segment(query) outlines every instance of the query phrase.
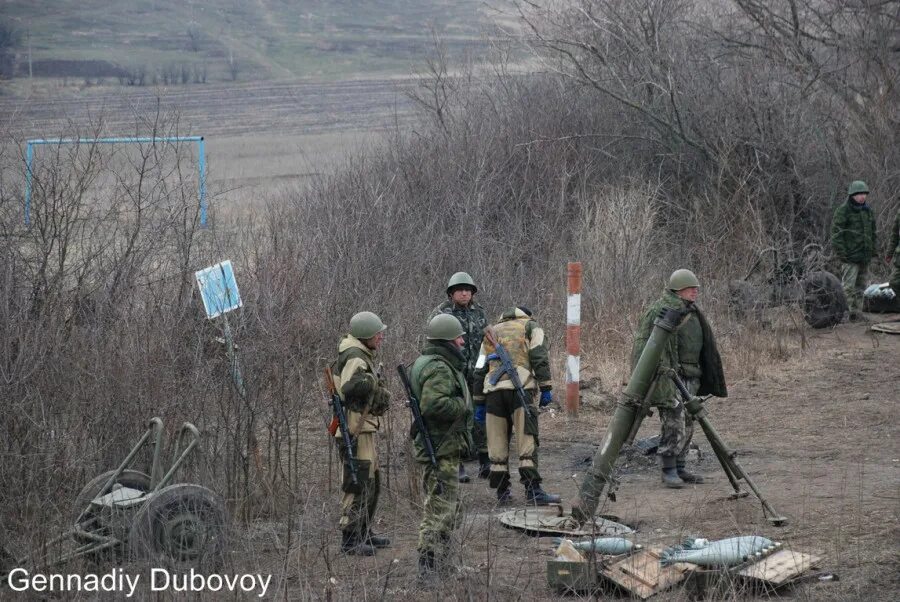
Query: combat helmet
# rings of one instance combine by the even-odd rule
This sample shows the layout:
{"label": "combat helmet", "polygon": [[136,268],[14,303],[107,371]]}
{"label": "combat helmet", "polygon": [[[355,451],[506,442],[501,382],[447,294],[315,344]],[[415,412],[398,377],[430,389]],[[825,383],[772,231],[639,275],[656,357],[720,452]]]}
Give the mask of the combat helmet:
{"label": "combat helmet", "polygon": [[674,291],[679,291],[688,288],[697,287],[701,286],[696,276],[692,271],[685,269],[679,269],[674,272],[671,275],[668,282],[667,289]]}
{"label": "combat helmet", "polygon": [[372,312],[366,311],[355,314],[350,321],[350,334],[354,337],[361,340],[369,339],[387,328],[378,316]]}
{"label": "combat helmet", "polygon": [[448,282],[446,290],[447,294],[450,295],[453,288],[460,286],[468,286],[472,288],[474,294],[478,290],[471,276],[465,272],[457,272],[451,276]]}
{"label": "combat helmet", "polygon": [[847,194],[849,198],[857,194],[864,193],[869,193],[869,190],[865,182],[861,180],[857,180],[849,183]]}
{"label": "combat helmet", "polygon": [[460,336],[463,336],[465,332],[461,324],[457,318],[450,314],[441,313],[431,319],[426,329],[426,338],[429,340],[440,340],[451,341]]}

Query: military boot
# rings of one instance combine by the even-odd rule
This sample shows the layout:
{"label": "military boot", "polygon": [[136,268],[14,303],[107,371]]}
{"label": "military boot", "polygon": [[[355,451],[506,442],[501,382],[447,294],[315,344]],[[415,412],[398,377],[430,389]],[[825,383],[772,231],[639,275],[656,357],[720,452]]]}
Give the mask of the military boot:
{"label": "military boot", "polygon": [[686,468],[685,462],[681,461],[677,461],[676,464],[677,475],[684,483],[699,484],[704,484],[704,477],[700,475],[689,472]]}
{"label": "military boot", "polygon": [[660,462],[662,474],[662,481],[667,488],[679,489],[683,487],[683,482],[678,475],[676,465],[676,458],[673,456],[660,456]]}
{"label": "military boot", "polygon": [[418,561],[418,575],[417,580],[419,585],[428,589],[436,588],[440,583],[440,577],[437,571],[434,552],[430,550],[428,551],[420,551]]}
{"label": "military boot", "polygon": [[529,504],[533,504],[537,506],[544,506],[552,504],[559,504],[562,498],[558,495],[546,493],[539,484],[526,485],[526,500]]}
{"label": "military boot", "polygon": [[490,466],[491,466],[489,457],[486,452],[479,452],[478,454],[479,468],[478,477],[482,479],[487,479],[490,474]]}
{"label": "military boot", "polygon": [[463,483],[469,483],[471,479],[467,473],[465,467],[463,463],[458,464],[458,482]]}
{"label": "military boot", "polygon": [[359,537],[353,532],[342,532],[341,552],[349,555],[364,556],[374,556],[376,553],[375,547],[363,541],[360,541]]}
{"label": "military boot", "polygon": [[379,536],[375,534],[369,529],[366,539],[366,543],[371,546],[375,548],[388,548],[391,544],[391,540],[388,538],[383,536]]}
{"label": "military boot", "polygon": [[504,488],[497,488],[497,495],[498,505],[504,506],[512,503],[512,496],[511,491],[508,485]]}

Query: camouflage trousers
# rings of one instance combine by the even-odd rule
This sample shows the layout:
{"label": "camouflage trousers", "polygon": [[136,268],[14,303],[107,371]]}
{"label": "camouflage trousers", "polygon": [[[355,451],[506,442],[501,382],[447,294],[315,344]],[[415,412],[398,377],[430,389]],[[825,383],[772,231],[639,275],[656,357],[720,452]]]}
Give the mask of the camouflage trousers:
{"label": "camouflage trousers", "polygon": [[369,532],[377,506],[380,492],[380,474],[377,463],[375,439],[375,433],[360,433],[353,441],[357,470],[357,485],[353,484],[351,473],[346,461],[346,449],[340,440],[339,450],[343,468],[342,490],[340,528],[343,532],[356,538],[364,538]]}
{"label": "camouflage trousers", "polygon": [[900,252],[895,251],[893,259],[893,270],[889,282],[891,288],[897,296],[900,296]]}
{"label": "camouflage trousers", "polygon": [[446,544],[453,530],[459,525],[461,507],[457,475],[458,457],[443,457],[438,459],[438,468],[436,469],[429,463],[424,465],[424,486],[426,494],[422,520],[419,527],[418,542],[417,548],[420,553],[431,551],[437,556],[444,556]]}
{"label": "camouflage trousers", "polygon": [[490,459],[490,484],[491,488],[507,489],[509,481],[509,450],[511,438],[514,433],[518,455],[518,467],[521,483],[538,485],[542,480],[538,471],[538,450],[539,446],[537,412],[534,402],[533,391],[526,391],[530,398],[528,403],[532,418],[527,417],[519,402],[515,392],[511,390],[499,390],[486,394],[486,426],[488,450]]}
{"label": "camouflage trousers", "polygon": [[[679,461],[683,461],[686,457],[693,434],[694,426],[694,419],[686,410],[680,397],[674,407],[659,407],[658,411],[661,424],[661,434],[657,454],[661,456],[675,456]],[[689,392],[694,396],[699,389],[700,383],[699,378],[682,377]]]}
{"label": "camouflage trousers", "polygon": [[850,312],[857,312],[862,311],[863,293],[868,281],[868,263],[841,263],[841,278],[842,284],[848,304]]}

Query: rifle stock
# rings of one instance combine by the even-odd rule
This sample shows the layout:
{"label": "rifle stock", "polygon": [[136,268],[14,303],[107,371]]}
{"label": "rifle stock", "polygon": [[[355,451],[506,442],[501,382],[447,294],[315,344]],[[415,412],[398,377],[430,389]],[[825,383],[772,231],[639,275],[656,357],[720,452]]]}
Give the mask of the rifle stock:
{"label": "rifle stock", "polygon": [[345,461],[349,469],[352,482],[354,486],[358,485],[358,469],[356,459],[353,452],[352,443],[347,418],[343,404],[334,384],[333,375],[330,367],[325,367],[325,383],[330,395],[333,412],[333,417],[328,429],[332,437],[336,434],[338,428],[340,428],[342,438],[346,451]]}

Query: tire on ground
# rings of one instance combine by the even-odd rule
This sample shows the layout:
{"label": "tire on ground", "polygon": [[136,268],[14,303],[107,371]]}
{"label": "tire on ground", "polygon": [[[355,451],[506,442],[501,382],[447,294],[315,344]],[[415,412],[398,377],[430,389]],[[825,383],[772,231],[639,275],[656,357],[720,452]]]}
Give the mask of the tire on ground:
{"label": "tire on ground", "polygon": [[179,571],[194,567],[202,572],[213,572],[222,566],[225,557],[227,516],[223,499],[211,490],[195,484],[176,484],[167,486],[151,497],[135,516],[129,534],[130,555],[133,560],[148,560],[151,566],[165,566]]}
{"label": "tire on ground", "polygon": [[826,328],[840,323],[848,310],[848,304],[840,280],[830,272],[824,271],[811,272],[804,280],[803,285],[804,294],[803,301],[803,311],[805,321],[814,328]]}

